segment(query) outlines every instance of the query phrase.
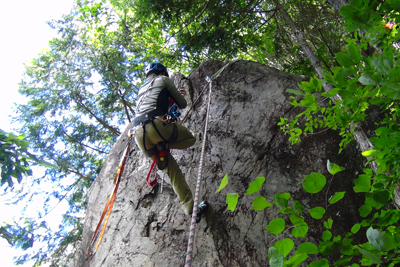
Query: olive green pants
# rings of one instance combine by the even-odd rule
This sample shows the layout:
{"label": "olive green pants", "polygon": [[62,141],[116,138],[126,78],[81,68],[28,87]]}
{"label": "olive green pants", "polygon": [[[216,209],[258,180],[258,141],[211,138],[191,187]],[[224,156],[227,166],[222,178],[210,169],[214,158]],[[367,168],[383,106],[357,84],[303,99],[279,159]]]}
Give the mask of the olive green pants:
{"label": "olive green pants", "polygon": [[[191,215],[193,208],[193,199],[191,191],[178,165],[170,153],[168,156],[168,167],[162,171],[167,173],[170,179],[173,188],[183,206],[184,212]],[[193,145],[196,139],[190,131],[185,127],[175,122],[178,132],[176,141],[172,142],[168,142],[169,149],[185,149]],[[157,132],[152,123],[145,124],[145,136],[144,140],[146,149],[148,150],[155,147],[159,142],[164,141]],[[167,122],[162,122],[160,118],[153,119],[153,121],[160,134],[167,140],[171,137],[173,130],[173,123]],[[143,138],[143,126],[137,126],[135,129],[135,140],[141,150],[144,151]],[[153,160],[154,156],[150,158]]]}

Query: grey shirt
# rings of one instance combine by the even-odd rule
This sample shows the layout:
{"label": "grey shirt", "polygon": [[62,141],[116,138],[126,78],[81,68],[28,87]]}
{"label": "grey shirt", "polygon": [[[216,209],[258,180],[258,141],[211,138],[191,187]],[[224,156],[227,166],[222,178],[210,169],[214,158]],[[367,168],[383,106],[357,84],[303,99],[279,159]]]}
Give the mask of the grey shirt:
{"label": "grey shirt", "polygon": [[169,106],[169,98],[172,98],[175,102],[180,108],[184,108],[187,106],[187,102],[177,89],[172,80],[165,76],[158,76],[155,74],[151,74],[147,77],[146,81],[139,90],[138,96],[139,96],[138,106],[136,110],[136,117],[151,112],[152,115],[157,116],[161,116],[167,114]]}

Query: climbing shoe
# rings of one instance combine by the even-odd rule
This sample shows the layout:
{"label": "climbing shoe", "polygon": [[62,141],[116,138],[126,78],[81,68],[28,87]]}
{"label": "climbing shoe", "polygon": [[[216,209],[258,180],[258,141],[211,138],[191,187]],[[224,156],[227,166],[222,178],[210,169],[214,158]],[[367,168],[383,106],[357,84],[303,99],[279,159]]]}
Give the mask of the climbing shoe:
{"label": "climbing shoe", "polygon": [[164,170],[168,165],[168,153],[169,155],[168,145],[167,143],[162,141],[157,144],[158,156],[157,162],[157,166],[160,170]]}
{"label": "climbing shoe", "polygon": [[202,202],[198,205],[198,206],[196,218],[196,223],[199,223],[201,221],[201,217],[204,212],[206,211],[208,206],[206,202],[204,201]]}

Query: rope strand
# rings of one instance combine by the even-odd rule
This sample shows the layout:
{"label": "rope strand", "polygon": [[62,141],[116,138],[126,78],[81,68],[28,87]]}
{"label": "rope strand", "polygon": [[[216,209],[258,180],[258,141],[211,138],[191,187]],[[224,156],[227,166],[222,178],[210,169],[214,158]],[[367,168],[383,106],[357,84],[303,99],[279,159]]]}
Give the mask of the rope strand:
{"label": "rope strand", "polygon": [[185,267],[191,267],[193,247],[195,235],[196,222],[196,218],[198,210],[198,202],[200,191],[201,181],[203,162],[205,147],[207,131],[208,121],[210,106],[212,84],[212,80],[208,77],[207,76],[207,80],[209,83],[209,95],[205,126],[201,155],[199,165],[198,175],[195,195],[194,206],[192,215],[188,245],[186,258]]}

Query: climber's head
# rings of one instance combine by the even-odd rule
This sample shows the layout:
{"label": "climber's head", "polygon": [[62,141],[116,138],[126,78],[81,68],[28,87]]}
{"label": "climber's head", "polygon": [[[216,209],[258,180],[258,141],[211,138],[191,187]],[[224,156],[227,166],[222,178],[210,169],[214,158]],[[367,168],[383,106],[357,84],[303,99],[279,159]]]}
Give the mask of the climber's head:
{"label": "climber's head", "polygon": [[165,66],[160,63],[157,63],[153,62],[147,66],[145,70],[146,74],[146,76],[147,78],[150,74],[155,73],[156,75],[160,75],[161,74],[166,76],[169,77],[168,71],[167,70]]}

